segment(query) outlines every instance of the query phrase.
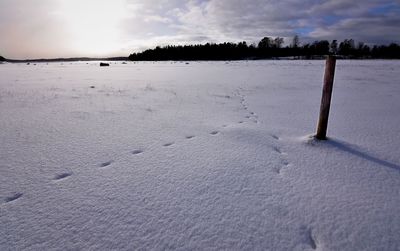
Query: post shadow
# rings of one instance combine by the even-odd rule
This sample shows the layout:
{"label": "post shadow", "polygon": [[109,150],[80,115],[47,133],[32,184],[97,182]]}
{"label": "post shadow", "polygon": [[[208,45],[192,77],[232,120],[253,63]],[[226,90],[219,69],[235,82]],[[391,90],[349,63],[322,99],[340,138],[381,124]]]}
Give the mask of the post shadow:
{"label": "post shadow", "polygon": [[398,164],[387,161],[372,155],[372,154],[365,152],[364,152],[357,147],[345,142],[340,141],[329,138],[328,140],[323,142],[323,144],[325,144],[358,157],[372,162],[377,164],[383,166],[393,169],[400,172],[400,165]]}

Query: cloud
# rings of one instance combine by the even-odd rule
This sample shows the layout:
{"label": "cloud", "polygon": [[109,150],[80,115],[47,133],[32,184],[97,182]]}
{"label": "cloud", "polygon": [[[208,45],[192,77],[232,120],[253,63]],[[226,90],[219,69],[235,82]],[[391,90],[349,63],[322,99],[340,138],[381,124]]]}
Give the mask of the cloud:
{"label": "cloud", "polygon": [[400,43],[400,26],[398,25],[400,22],[400,1],[367,1],[362,4],[343,5],[340,9],[333,12],[341,14],[335,18],[335,23],[324,22],[324,16],[319,20],[321,20],[309,34],[310,37],[318,39],[341,39],[351,38],[373,44],[379,44],[383,43],[387,44],[393,42]]}
{"label": "cloud", "polygon": [[[206,1],[175,1],[176,6],[170,5],[171,9],[163,10],[172,22],[165,26],[165,29],[174,31],[170,36],[176,35],[181,40],[186,37],[188,43],[211,41],[209,42],[240,41],[256,42],[265,36],[290,38],[297,34],[307,40],[320,39],[339,39],[352,38],[371,43],[381,43],[398,42],[400,38],[400,33],[397,27],[400,5],[400,1],[380,0],[351,1],[345,0],[324,0],[320,1],[312,0],[283,0],[279,1],[263,0],[244,1],[240,0],[210,0]],[[373,11],[381,8],[381,12]],[[197,37],[202,39],[192,40]]]}
{"label": "cloud", "polygon": [[0,52],[6,56],[22,58],[27,57],[90,56],[127,55],[131,52],[153,47],[157,45],[236,41],[258,42],[264,36],[292,38],[297,33],[304,42],[320,39],[338,39],[351,38],[369,43],[381,43],[400,42],[400,31],[398,27],[400,12],[400,0],[369,0],[359,1],[337,0],[283,0],[279,1],[267,0],[137,0],[86,0],[84,5],[81,0],[0,0],[0,33],[4,34],[0,40]]}
{"label": "cloud", "polygon": [[355,38],[359,41],[365,41],[369,43],[375,44],[384,43],[394,43],[392,42],[400,43],[400,28],[398,25],[400,22],[400,16],[398,17],[389,17],[385,19],[382,19],[378,17],[360,18],[350,18],[341,20],[334,25],[323,27],[316,28],[315,30],[310,33],[310,37],[325,39],[337,39],[342,40],[348,38]]}

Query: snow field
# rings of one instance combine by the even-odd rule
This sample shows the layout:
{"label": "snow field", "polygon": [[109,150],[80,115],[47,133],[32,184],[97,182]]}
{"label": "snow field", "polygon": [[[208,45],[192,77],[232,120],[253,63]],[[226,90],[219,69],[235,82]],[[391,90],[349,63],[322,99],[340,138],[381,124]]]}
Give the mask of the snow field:
{"label": "snow field", "polygon": [[256,61],[252,62],[193,62],[186,64],[177,62],[113,64],[107,69],[100,68],[97,63],[61,63],[32,65],[4,64],[0,66],[0,213],[0,250],[121,249],[184,250],[193,249],[268,250],[399,250],[400,217],[398,213],[400,185],[399,130],[399,61],[338,61],[328,135],[331,140],[317,143],[308,137],[315,129],[318,114],[324,61]]}

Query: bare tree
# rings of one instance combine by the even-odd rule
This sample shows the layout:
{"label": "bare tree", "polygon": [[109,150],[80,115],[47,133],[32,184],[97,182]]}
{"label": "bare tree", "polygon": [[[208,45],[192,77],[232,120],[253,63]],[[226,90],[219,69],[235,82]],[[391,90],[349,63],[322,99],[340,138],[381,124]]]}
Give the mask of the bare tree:
{"label": "bare tree", "polygon": [[276,37],[274,40],[274,47],[279,48],[281,48],[284,42],[284,39],[280,37]]}
{"label": "bare tree", "polygon": [[294,48],[298,48],[300,46],[300,42],[299,37],[297,34],[293,37],[291,47]]}
{"label": "bare tree", "polygon": [[330,53],[336,55],[338,50],[338,45],[337,40],[333,40],[330,45]]}

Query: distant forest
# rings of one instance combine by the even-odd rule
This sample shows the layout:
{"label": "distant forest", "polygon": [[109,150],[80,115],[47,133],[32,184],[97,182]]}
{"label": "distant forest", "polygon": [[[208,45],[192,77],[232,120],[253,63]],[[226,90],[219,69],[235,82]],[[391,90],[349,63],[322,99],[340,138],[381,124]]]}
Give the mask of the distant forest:
{"label": "distant forest", "polygon": [[285,40],[280,37],[275,38],[265,37],[257,44],[248,45],[245,41],[237,43],[221,43],[217,44],[213,43],[179,46],[170,45],[163,47],[157,47],[154,49],[149,49],[142,52],[130,54],[129,59],[133,61],[151,61],[174,60],[232,60],[255,59],[290,58],[297,59],[316,59],[321,58],[326,55],[337,55],[337,57],[347,59],[400,59],[400,46],[394,43],[387,45],[375,45],[371,47],[362,42],[357,43],[352,39],[346,39],[340,42],[334,40],[330,42],[326,40],[316,41],[312,43],[300,44],[299,36],[295,36],[289,46],[283,46]]}

